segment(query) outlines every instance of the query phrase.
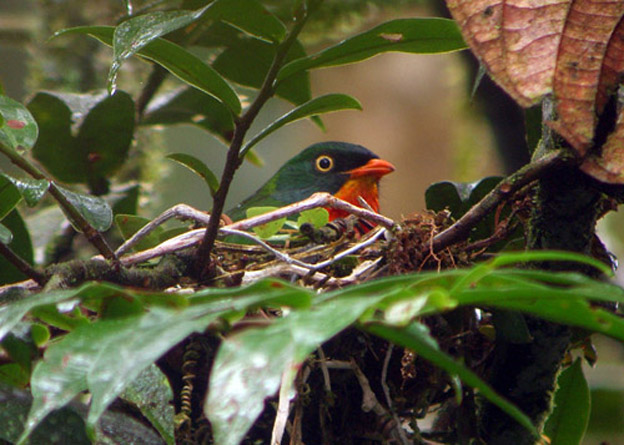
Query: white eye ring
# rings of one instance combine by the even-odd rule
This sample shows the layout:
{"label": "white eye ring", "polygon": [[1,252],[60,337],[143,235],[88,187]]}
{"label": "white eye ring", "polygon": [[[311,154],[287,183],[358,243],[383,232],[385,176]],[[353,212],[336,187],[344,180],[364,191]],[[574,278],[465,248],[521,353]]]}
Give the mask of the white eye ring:
{"label": "white eye ring", "polygon": [[321,172],[327,172],[333,168],[334,164],[334,163],[333,159],[329,156],[325,155],[320,155],[316,160],[316,169]]}

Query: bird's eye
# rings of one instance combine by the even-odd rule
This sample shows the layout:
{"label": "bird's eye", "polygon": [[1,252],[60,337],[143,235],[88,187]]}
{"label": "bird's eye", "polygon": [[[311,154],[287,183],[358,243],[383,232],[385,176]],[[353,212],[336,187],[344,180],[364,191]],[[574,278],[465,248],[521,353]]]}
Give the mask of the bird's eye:
{"label": "bird's eye", "polygon": [[330,156],[324,155],[320,155],[316,160],[316,167],[318,171],[322,172],[326,172],[332,169],[334,164],[333,160]]}

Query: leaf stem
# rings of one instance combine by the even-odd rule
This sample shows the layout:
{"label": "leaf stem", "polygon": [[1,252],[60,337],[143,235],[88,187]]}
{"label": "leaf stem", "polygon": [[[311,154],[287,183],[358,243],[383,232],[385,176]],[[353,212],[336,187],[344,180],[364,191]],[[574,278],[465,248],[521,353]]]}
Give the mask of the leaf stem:
{"label": "leaf stem", "polygon": [[0,254],[8,260],[12,264],[21,272],[36,282],[41,286],[44,286],[46,282],[46,279],[43,274],[34,269],[31,265],[19,256],[11,249],[6,245],[0,242]]}
{"label": "leaf stem", "polygon": [[235,128],[233,138],[227,153],[226,163],[222,174],[219,188],[215,193],[211,216],[202,241],[198,248],[197,255],[197,272],[200,277],[205,275],[210,263],[210,254],[217,236],[221,217],[228,192],[235,173],[242,163],[241,150],[245,136],[251,125],[261,109],[265,104],[275,93],[275,80],[289,50],[301,31],[308,17],[308,12],[304,7],[295,19],[295,24],[284,41],[278,46],[274,58],[256,98],[243,115],[235,121]]}
{"label": "leaf stem", "polygon": [[113,251],[98,231],[94,229],[74,205],[70,203],[60,190],[55,183],[30,161],[15,151],[0,143],[0,152],[9,158],[10,161],[35,179],[43,179],[49,181],[50,185],[48,190],[65,213],[78,228],[82,231],[88,242],[92,244],[104,258],[118,264],[118,260]]}

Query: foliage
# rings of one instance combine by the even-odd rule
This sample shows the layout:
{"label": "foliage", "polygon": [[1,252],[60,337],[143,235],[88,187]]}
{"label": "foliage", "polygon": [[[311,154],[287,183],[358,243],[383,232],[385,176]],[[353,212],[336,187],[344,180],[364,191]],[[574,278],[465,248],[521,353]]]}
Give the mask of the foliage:
{"label": "foliage", "polygon": [[[382,23],[311,55],[300,35],[311,16],[328,14],[320,0],[300,1],[288,15],[274,5],[254,0],[185,1],[186,9],[167,8],[168,1],[124,17],[116,26],[88,25],[57,31],[55,40],[90,36],[113,49],[107,92],[83,93],[37,92],[26,105],[0,95],[0,152],[16,165],[23,176],[0,174],[0,251],[12,267],[0,266],[2,284],[30,277],[34,282],[35,293],[22,286],[0,288],[1,394],[12,417],[0,416],[2,440],[27,442],[48,433],[53,415],[68,429],[55,431],[61,441],[86,431],[83,441],[104,441],[126,429],[150,443],[174,443],[200,434],[198,404],[210,423],[208,438],[219,444],[237,444],[247,437],[268,441],[271,434],[265,417],[275,418],[274,439],[286,404],[298,393],[295,411],[301,410],[305,373],[311,374],[321,424],[339,412],[333,404],[346,403],[331,392],[327,368],[329,363],[351,370],[366,391],[362,369],[378,351],[387,353],[382,373],[387,373],[394,345],[401,347],[403,358],[380,383],[387,399],[369,407],[379,417],[394,417],[393,435],[403,430],[397,416],[400,408],[413,423],[414,439],[421,437],[416,422],[436,405],[458,413],[478,396],[492,403],[537,437],[542,432],[529,416],[491,387],[483,364],[486,347],[470,349],[469,341],[490,346],[493,320],[502,311],[515,311],[624,340],[624,320],[594,302],[624,303],[622,288],[578,273],[544,271],[526,264],[582,264],[598,274],[610,275],[609,268],[595,259],[567,252],[503,253],[484,263],[468,252],[456,256],[464,267],[391,276],[322,292],[276,279],[265,279],[240,287],[226,280],[211,287],[196,286],[187,293],[165,291],[155,275],[165,275],[172,281],[202,283],[201,271],[176,268],[185,255],[134,267],[123,266],[110,244],[120,242],[112,227],[113,221],[125,240],[150,222],[138,215],[137,188],[125,188],[120,196],[113,193],[131,167],[132,150],[147,151],[150,147],[132,146],[138,131],[145,126],[187,123],[204,129],[228,146],[228,164],[219,178],[204,161],[183,152],[168,157],[202,177],[215,204],[202,242],[190,264],[208,262],[232,176],[257,143],[291,122],[309,117],[322,129],[321,114],[362,108],[356,98],[337,93],[312,97],[309,70],[352,63],[386,52],[445,53],[466,48],[455,22],[437,18],[406,18]],[[103,258],[33,268],[34,256],[22,206],[39,207],[53,200],[69,222]],[[544,431],[555,440],[568,444],[583,437],[585,422],[569,425],[570,412],[586,421],[589,408],[586,384],[578,361],[560,376],[554,411]],[[428,208],[458,220],[499,184],[499,178],[487,178],[474,184],[435,183],[427,192]],[[118,88],[118,79],[133,56],[153,64],[151,81],[136,97]],[[269,239],[285,227],[325,226],[326,210],[303,212],[296,222],[283,219],[254,228],[260,238]],[[246,134],[269,98],[284,98],[293,108],[253,136]],[[153,248],[184,230],[158,228],[133,247],[138,251]],[[467,241],[484,242],[499,226],[493,214],[474,227]],[[431,378],[430,386],[405,398],[400,385],[413,385],[417,368]],[[306,432],[319,440],[343,434],[311,423]],[[362,348],[352,352],[334,345],[354,334]],[[497,244],[483,244],[489,255],[509,247],[510,234]],[[167,72],[177,79],[177,89],[159,92]],[[264,404],[279,391],[278,417]],[[467,434],[451,429],[443,440],[468,440]],[[195,374],[200,375],[206,394],[192,393]],[[196,372],[203,358],[198,350],[210,359],[205,373]],[[150,429],[133,419],[136,411],[152,425]],[[325,359],[324,347],[335,352],[335,361]],[[91,396],[88,408],[79,400],[86,391]],[[271,209],[249,208],[250,217]],[[518,209],[500,213],[510,221]],[[524,328],[522,316],[511,330]],[[471,319],[471,329],[456,319]],[[450,339],[463,336],[469,339],[464,343]],[[14,421],[29,412],[22,425]],[[251,102],[240,100],[253,91]],[[346,389],[353,382],[335,384]]]}

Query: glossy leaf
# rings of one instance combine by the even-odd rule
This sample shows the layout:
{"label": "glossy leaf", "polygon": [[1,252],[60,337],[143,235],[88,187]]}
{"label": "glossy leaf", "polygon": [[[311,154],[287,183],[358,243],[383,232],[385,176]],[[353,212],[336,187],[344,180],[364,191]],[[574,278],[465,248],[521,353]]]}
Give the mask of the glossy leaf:
{"label": "glossy leaf", "polygon": [[49,181],[44,179],[22,178],[15,178],[8,175],[2,175],[11,181],[18,189],[25,201],[27,205],[31,207],[34,206],[43,198],[49,187]]}
{"label": "glossy leaf", "polygon": [[33,147],[38,136],[38,128],[34,118],[25,106],[18,102],[4,95],[0,95],[0,143],[10,149],[16,150],[21,149],[29,149]]}
{"label": "glossy leaf", "polygon": [[554,398],[554,409],[548,419],[544,428],[544,433],[550,440],[550,445],[561,445],[581,443],[588,425],[590,412],[590,391],[581,366],[582,360],[578,357],[573,364],[561,372],[557,380],[557,388]]}
{"label": "glossy leaf", "polygon": [[466,45],[455,22],[451,20],[439,18],[413,18],[411,19],[396,19],[377,26],[365,32],[349,38],[335,45],[320,52],[289,63],[282,68],[277,77],[278,81],[282,81],[291,76],[302,71],[316,68],[340,65],[361,61],[385,52],[394,51],[425,54],[432,53],[441,53],[465,49]]}
{"label": "glossy leaf", "polygon": [[248,142],[241,151],[241,157],[250,149],[260,141],[278,129],[288,124],[307,117],[340,110],[353,109],[361,110],[362,108],[360,103],[352,97],[344,94],[328,94],[313,99],[295,108],[282,116],[265,128]]}
{"label": "glossy leaf", "polygon": [[[221,101],[235,114],[239,114],[242,109],[238,96],[228,83],[212,68],[187,50],[162,38],[158,38],[147,45],[138,52],[139,55],[162,66],[184,82],[202,91],[215,97]],[[114,28],[102,26],[86,26],[67,29],[57,32],[55,36],[66,34],[85,34],[90,35],[108,46],[112,46],[113,32]]]}
{"label": "glossy leaf", "polygon": [[141,122],[142,125],[156,125],[163,124],[167,125],[183,123],[194,125],[201,127],[218,137],[221,141],[229,143],[233,135],[234,127],[232,115],[226,106],[212,96],[192,87],[183,87],[156,97],[149,104]]}
{"label": "glossy leaf", "polygon": [[172,403],[173,395],[170,385],[166,377],[154,363],[145,369],[136,379],[129,384],[121,395],[123,399],[129,401],[134,404],[160,434],[165,440],[167,444],[172,445],[175,443],[174,432],[174,407]]}
{"label": "glossy leaf", "polygon": [[230,23],[238,28],[243,30],[250,34],[267,40],[274,43],[279,42],[285,37],[286,31],[285,25],[259,2],[255,0],[215,0],[209,7],[206,13],[206,17]]}
{"label": "glossy leaf", "polygon": [[117,73],[124,61],[135,54],[152,41],[159,37],[186,26],[190,24],[200,17],[207,8],[207,6],[196,11],[184,11],[180,10],[170,11],[155,11],[133,17],[123,22],[115,28],[113,39],[113,61],[108,76],[109,90],[114,92]]}
{"label": "glossy leaf", "polygon": [[186,167],[201,177],[209,187],[210,193],[213,197],[219,187],[219,183],[217,178],[207,165],[199,159],[191,155],[183,153],[174,153],[166,156],[166,158],[176,162]]}
{"label": "glossy leaf", "polygon": [[[29,264],[34,264],[34,251],[29,230],[18,211],[15,209],[3,219],[1,225],[10,231],[12,239],[8,245],[13,252]],[[0,285],[11,283],[28,278],[24,273],[20,271],[2,255],[0,255]],[[0,340],[2,337],[2,318],[0,315]]]}
{"label": "glossy leaf", "polygon": [[[43,360],[38,363],[33,372],[31,380],[31,390],[34,398],[22,438],[26,437],[50,412],[65,405],[81,392],[87,389],[87,375],[93,364],[93,357],[97,356],[99,350],[103,345],[104,334],[109,342],[112,336],[111,332],[121,332],[126,326],[136,326],[136,318],[121,319],[101,321],[79,327],[65,336],[62,342],[56,342],[48,347]],[[114,338],[117,342],[121,343],[127,340],[120,334]]]}
{"label": "glossy leaf", "polygon": [[19,202],[21,201],[22,197],[18,189],[8,177],[4,175],[0,175],[0,220],[1,220],[16,207]]}
{"label": "glossy leaf", "polygon": [[[58,188],[65,197],[89,223],[92,227],[98,231],[103,232],[109,229],[113,221],[113,214],[112,210],[105,200],[99,197],[74,192],[57,185]],[[74,227],[79,230],[75,224]],[[72,223],[71,218],[67,215]]]}
{"label": "glossy leaf", "polygon": [[[213,321],[221,317],[227,319],[228,315],[247,309],[261,302],[268,304],[273,300],[283,304],[291,304],[293,297],[291,288],[277,283],[266,282],[248,288],[227,290],[211,289],[196,293],[192,304],[183,310],[174,311],[167,308],[155,307],[132,323],[117,330],[106,331],[100,338],[99,343],[100,352],[91,359],[95,360],[88,375],[88,384],[93,396],[88,419],[90,426],[94,424],[107,407],[127,385],[137,377],[139,373],[181,340],[193,332],[202,331]],[[117,340],[118,335],[123,335],[126,339],[121,343]],[[119,357],[131,357],[131,359],[118,361]]]}
{"label": "glossy leaf", "polygon": [[293,367],[297,367],[307,356],[325,341],[332,337],[355,321],[362,313],[381,299],[380,295],[365,295],[333,300],[316,306],[313,310],[294,311],[264,328],[249,329],[226,338],[219,349],[213,367],[205,410],[214,430],[215,442],[226,445],[234,445],[240,442],[263,408],[265,399],[275,393],[279,387],[282,374]]}

